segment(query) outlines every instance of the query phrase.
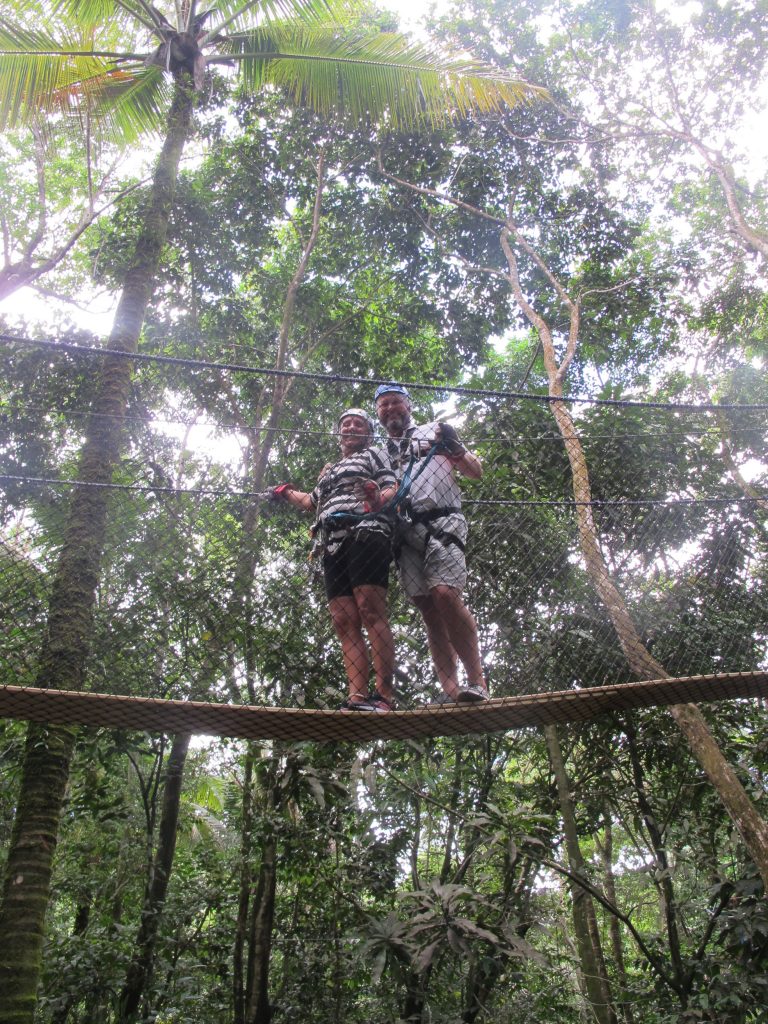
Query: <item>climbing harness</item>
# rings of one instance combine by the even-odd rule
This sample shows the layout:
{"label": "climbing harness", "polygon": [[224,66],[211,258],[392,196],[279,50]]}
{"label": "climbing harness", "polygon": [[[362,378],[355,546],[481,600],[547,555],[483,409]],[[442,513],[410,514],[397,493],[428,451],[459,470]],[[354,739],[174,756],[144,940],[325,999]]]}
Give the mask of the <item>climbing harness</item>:
{"label": "climbing harness", "polygon": [[412,475],[413,467],[418,457],[412,453],[406,470],[395,494],[376,512],[351,513],[345,512],[330,513],[323,521],[322,525],[324,529],[334,527],[361,525],[364,521],[386,516],[393,512],[397,511],[399,506],[406,501],[412,486],[426,469],[428,464],[435,455],[445,450],[445,446],[439,441],[433,444],[420,464],[416,473]]}
{"label": "climbing harness", "polygon": [[[461,507],[439,507],[420,512],[415,512],[409,508],[406,500],[406,507],[401,512],[400,519],[402,523],[401,533],[413,526],[423,526],[426,532],[425,550],[431,537],[444,545],[455,544],[463,553],[465,550],[465,542],[454,533],[450,531],[435,525],[434,521],[462,513]],[[396,555],[401,545],[401,544],[396,546]]]}

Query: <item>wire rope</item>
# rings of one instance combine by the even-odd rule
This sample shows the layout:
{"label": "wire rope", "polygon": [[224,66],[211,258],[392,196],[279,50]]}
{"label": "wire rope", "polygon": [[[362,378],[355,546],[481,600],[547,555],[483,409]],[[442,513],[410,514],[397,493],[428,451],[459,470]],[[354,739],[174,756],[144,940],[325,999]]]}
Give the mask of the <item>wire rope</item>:
{"label": "wire rope", "polygon": [[[132,353],[121,350],[97,348],[40,339],[33,339],[0,333],[0,342],[48,348],[68,353],[108,358],[121,358],[136,362],[151,362],[194,369],[217,370],[246,373],[277,378],[290,378],[351,384],[372,387],[392,382],[389,378],[369,378],[313,371],[285,370],[234,363],[212,362],[146,353]],[[663,409],[677,412],[706,413],[721,411],[768,411],[768,404],[688,403],[652,402],[623,399],[604,399],[582,396],[566,396],[557,397],[513,391],[419,382],[400,381],[410,390],[439,392],[477,398],[495,398],[543,403],[586,404],[598,406],[655,410]]]}
{"label": "wire rope", "polygon": [[[594,499],[588,502],[567,500],[499,499],[481,499],[463,498],[463,505],[507,507],[527,506],[578,507],[583,506],[598,507],[651,506],[674,507],[678,505],[699,505],[762,504],[766,499],[744,496],[720,496],[703,498],[641,499]],[[0,474],[0,483],[26,483],[67,487],[101,489],[126,492],[179,494],[268,500],[272,491],[248,491],[224,488],[187,488],[162,485],[141,485],[68,480],[60,478],[6,474]],[[396,497],[390,500],[393,506],[404,496]],[[367,514],[361,514],[360,518],[366,518]]]}

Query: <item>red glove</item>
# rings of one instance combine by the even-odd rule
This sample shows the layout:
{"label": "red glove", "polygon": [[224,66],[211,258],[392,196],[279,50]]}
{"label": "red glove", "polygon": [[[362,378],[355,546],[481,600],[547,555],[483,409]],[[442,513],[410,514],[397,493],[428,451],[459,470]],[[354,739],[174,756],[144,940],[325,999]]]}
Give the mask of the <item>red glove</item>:
{"label": "red glove", "polygon": [[368,480],[359,485],[360,496],[364,502],[363,506],[365,512],[377,511],[380,503],[380,489],[377,483],[373,480]]}
{"label": "red glove", "polygon": [[296,489],[294,485],[290,483],[285,483],[269,489],[269,500],[276,501],[287,500],[287,492],[292,491]]}

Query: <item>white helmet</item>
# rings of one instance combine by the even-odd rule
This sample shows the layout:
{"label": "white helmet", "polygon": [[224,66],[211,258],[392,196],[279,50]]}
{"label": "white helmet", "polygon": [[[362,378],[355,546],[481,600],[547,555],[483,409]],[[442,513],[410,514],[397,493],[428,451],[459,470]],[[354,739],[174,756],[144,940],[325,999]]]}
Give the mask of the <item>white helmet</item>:
{"label": "white helmet", "polygon": [[351,416],[355,416],[363,419],[366,423],[368,427],[368,433],[372,438],[375,432],[375,424],[371,416],[365,410],[358,408],[349,408],[339,416],[337,424],[337,430],[340,430],[343,420]]}

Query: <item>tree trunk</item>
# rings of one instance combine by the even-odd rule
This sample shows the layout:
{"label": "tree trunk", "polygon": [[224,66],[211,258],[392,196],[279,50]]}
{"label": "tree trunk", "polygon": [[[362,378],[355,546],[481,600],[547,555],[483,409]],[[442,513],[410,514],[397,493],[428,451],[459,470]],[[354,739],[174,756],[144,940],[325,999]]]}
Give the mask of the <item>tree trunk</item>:
{"label": "tree trunk", "polygon": [[150,868],[150,877],[142,909],[141,921],[135,944],[135,950],[118,1003],[118,1024],[131,1024],[136,1018],[139,1005],[151,980],[155,945],[174,860],[183,776],[191,735],[178,733],[174,737],[167,765],[156,853]]}
{"label": "tree trunk", "polygon": [[[74,919],[72,931],[72,937],[82,937],[86,932],[90,921],[91,909],[91,895],[90,892],[77,908]],[[70,1011],[78,997],[76,992],[70,991],[64,999],[51,1014],[51,1024],[66,1024]],[[84,870],[87,865],[83,864]]]}
{"label": "tree trunk", "polygon": [[264,817],[260,864],[256,889],[253,900],[249,936],[248,974],[246,999],[245,1024],[269,1024],[274,1012],[269,1000],[269,975],[271,958],[277,874],[277,839],[274,827],[274,816],[279,809],[281,799],[279,789],[277,756],[274,752],[272,763],[267,771],[263,799]]}
{"label": "tree trunk", "polygon": [[[576,882],[570,882],[573,923],[584,986],[594,1019],[599,1024],[618,1024],[602,950],[594,907],[589,892]],[[561,751],[557,728],[553,725],[544,726],[544,733],[557,789],[560,809],[562,816],[569,868],[572,874],[587,881],[587,869],[579,844],[574,803],[571,794],[571,788]]]}
{"label": "tree trunk", "polygon": [[253,805],[253,773],[255,757],[253,744],[249,742],[246,750],[244,772],[242,806],[242,823],[240,853],[240,874],[238,907],[233,954],[233,1024],[245,1024],[246,1001],[245,954],[252,876],[251,866],[252,836],[254,820]]}
{"label": "tree trunk", "polygon": [[[579,540],[590,578],[611,619],[623,652],[633,673],[640,679],[665,678],[670,675],[645,647],[622,596],[612,579],[599,545],[597,532],[592,513],[590,480],[586,458],[570,412],[563,399],[563,383],[578,347],[580,324],[580,307],[570,297],[514,223],[510,212],[500,236],[500,243],[508,264],[507,277],[516,301],[540,339],[547,378],[551,409],[564,442],[571,469]],[[670,712],[717,793],[740,834],[768,893],[768,823],[758,813],[731,765],[726,761],[701,712],[695,704],[672,705]],[[565,354],[559,362],[550,326],[528,300],[522,289],[513,242],[521,247],[544,274],[569,314],[570,324]]]}
{"label": "tree trunk", "polygon": [[0,921],[0,1021],[4,1024],[31,1024],[34,1015],[43,941],[43,925],[48,903],[51,864],[56,844],[60,810],[68,780],[68,768],[74,742],[75,730],[62,728],[48,729],[39,725],[30,725],[27,734],[22,785],[18,800],[8,855]]}
{"label": "tree trunk", "polygon": [[761,509],[763,513],[768,512],[768,498],[762,490],[751,483],[745,478],[734,458],[731,445],[728,421],[724,413],[718,411],[717,418],[720,431],[721,449],[721,457],[734,482],[744,495],[754,502],[756,508]]}
{"label": "tree trunk", "polygon": [[[247,753],[243,798],[243,831],[242,836],[239,905],[234,947],[233,980],[235,1024],[268,1024],[272,1016],[268,987],[277,874],[277,842],[267,821],[267,834],[262,844],[258,883],[251,903],[252,872],[249,861],[254,814],[251,780],[254,762],[253,751]],[[246,623],[246,673],[250,701],[256,700],[252,682],[256,668],[254,650],[250,642],[252,614],[250,603],[254,571],[258,550],[256,524],[261,502],[254,499],[246,509],[242,525],[243,542],[237,562],[228,615]],[[296,300],[319,236],[322,223],[322,202],[326,186],[325,167],[325,151],[321,150],[316,165],[317,182],[314,195],[311,229],[284,296],[279,336],[274,368],[279,371],[284,370],[288,358]],[[262,440],[258,442],[256,432],[252,431],[248,454],[250,487],[261,492],[278,425],[291,384],[279,375],[273,387],[269,413],[262,429]],[[265,799],[266,815],[271,815],[278,807],[280,797],[276,793],[273,773],[269,773]],[[246,971],[244,960],[247,921],[250,915],[251,924],[248,939],[248,962]]]}
{"label": "tree trunk", "polygon": [[[621,985],[621,994],[620,1007],[622,1015],[627,1024],[634,1024],[634,1017],[629,999],[629,990],[625,964],[622,936],[619,921],[615,915],[610,914],[608,923],[612,952],[616,967],[616,972]],[[618,899],[613,868],[613,838],[610,808],[606,806],[604,820],[604,841],[598,844],[598,850],[603,864],[604,886],[605,896],[614,907],[618,907]]]}
{"label": "tree trunk", "polygon": [[[638,750],[638,737],[630,716],[624,729],[627,740],[633,779],[639,807],[650,841],[655,862],[656,874],[654,881],[658,888],[662,912],[665,921],[671,961],[678,991],[683,992],[686,986],[686,973],[682,955],[678,926],[677,906],[669,862],[664,844],[662,833],[646,792],[644,774]],[[684,1001],[682,1009],[687,1008]]]}
{"label": "tree trunk", "polygon": [[[8,855],[0,916],[0,1024],[32,1024],[39,980],[46,911],[61,808],[64,797],[75,733],[71,728],[30,726],[15,821]],[[123,418],[129,395],[132,365],[127,358],[105,356],[78,469],[77,482],[95,486],[75,487],[61,553],[52,586],[47,629],[36,686],[82,690],[92,626],[92,613],[106,527],[108,490],[97,485],[109,483],[119,456]],[[166,236],[180,157],[191,127],[194,94],[186,78],[177,81],[168,121],[166,139],[156,167],[150,201],[136,245],[132,267],[127,272],[108,347],[112,351],[135,352]]]}
{"label": "tree trunk", "polygon": [[[32,285],[62,263],[89,227],[111,207],[117,205],[124,196],[135,189],[135,184],[111,194],[110,200],[97,209],[95,203],[102,201],[117,163],[116,160],[94,188],[91,182],[87,199],[82,204],[77,223],[72,226],[64,238],[51,224],[56,220],[50,216],[46,175],[46,165],[51,148],[39,124],[33,124],[31,128],[34,144],[34,158],[37,187],[37,214],[30,235],[22,244],[22,252],[14,262],[8,252],[0,271],[0,302],[20,289]],[[50,246],[47,254],[37,252],[47,240]],[[86,150],[86,158],[90,168],[90,138]],[[62,239],[53,245],[54,237]]]}
{"label": "tree trunk", "polygon": [[[634,674],[639,678],[664,678],[670,675],[645,647],[623,599],[611,578],[600,549],[591,509],[591,493],[586,459],[569,411],[559,402],[553,402],[553,411],[564,438],[572,470],[579,536],[589,575],[609,613],[623,651]],[[739,832],[768,892],[768,823],[758,813],[732,767],[725,758],[698,707],[694,704],[681,704],[670,707],[670,713],[687,740],[690,748],[707,775]]]}
{"label": "tree trunk", "polygon": [[249,995],[246,1016],[246,1024],[269,1024],[274,1013],[269,998],[269,977],[271,958],[277,874],[277,840],[272,834],[262,844],[258,881],[255,895],[250,935],[249,966]]}

